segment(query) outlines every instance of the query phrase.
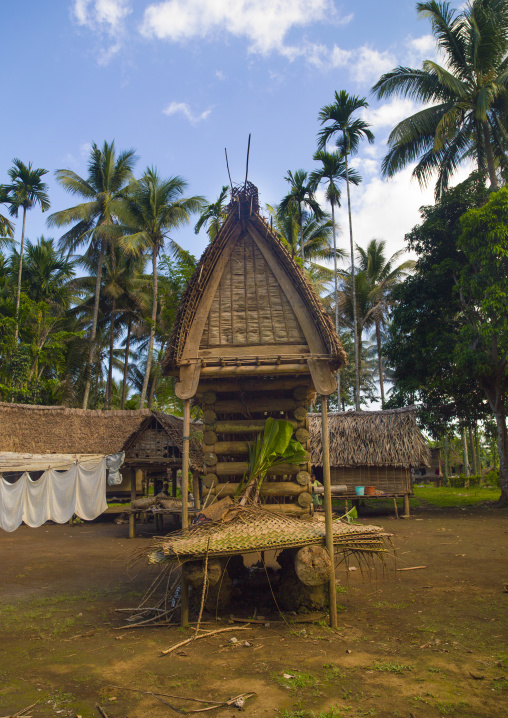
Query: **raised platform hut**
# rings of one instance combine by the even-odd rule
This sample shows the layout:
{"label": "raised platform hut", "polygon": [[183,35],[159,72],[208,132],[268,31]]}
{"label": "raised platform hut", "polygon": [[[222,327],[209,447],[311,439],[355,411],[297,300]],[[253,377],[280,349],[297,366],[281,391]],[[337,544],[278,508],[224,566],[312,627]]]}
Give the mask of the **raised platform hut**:
{"label": "raised platform hut", "polygon": [[[330,464],[332,495],[349,500],[391,498],[403,498],[404,514],[409,516],[409,498],[412,493],[411,469],[422,465],[430,467],[431,453],[428,445],[416,422],[416,411],[413,406],[394,410],[329,413]],[[318,476],[322,470],[323,462],[320,414],[310,414],[310,427],[311,460]],[[364,496],[357,497],[356,486],[365,488]]]}
{"label": "raised platform hut", "polygon": [[[204,253],[183,297],[163,364],[165,373],[177,376],[176,393],[184,402],[184,426],[189,427],[191,401],[201,405],[203,412],[203,464],[204,484],[211,498],[234,494],[247,471],[248,443],[262,430],[267,416],[293,422],[295,438],[309,450],[308,408],[317,393],[326,396],[336,391],[335,373],[345,362],[345,354],[334,328],[317,295],[283,244],[259,212],[258,192],[255,186],[247,182],[233,191],[227,217],[217,236]],[[309,453],[307,462],[297,465],[278,465],[261,487],[261,499],[265,508],[292,515],[312,514]],[[330,529],[328,550],[333,553]],[[327,401],[323,401],[325,425]]]}

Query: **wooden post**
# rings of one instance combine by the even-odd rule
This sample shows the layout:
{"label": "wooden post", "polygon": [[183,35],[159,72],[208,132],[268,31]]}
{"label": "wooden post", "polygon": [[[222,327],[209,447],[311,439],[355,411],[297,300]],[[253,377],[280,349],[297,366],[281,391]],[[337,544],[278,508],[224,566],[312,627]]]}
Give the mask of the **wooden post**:
{"label": "wooden post", "polygon": [[448,485],[449,478],[448,455],[448,437],[446,433],[445,432],[444,439],[444,473],[445,485]]}
{"label": "wooden post", "polygon": [[171,490],[173,499],[174,498],[176,498],[177,494],[177,468],[173,468],[172,471],[172,479],[171,477],[172,486]]}
{"label": "wooden post", "polygon": [[404,516],[409,518],[410,514],[410,509],[409,494],[405,493],[403,499],[404,497]]}
{"label": "wooden post", "polygon": [[333,536],[332,511],[331,478],[330,473],[329,446],[329,437],[327,407],[327,396],[321,396],[322,412],[322,438],[323,472],[324,500],[325,518],[326,546],[331,560],[332,570],[329,585],[329,602],[330,624],[331,628],[337,628],[337,609],[336,600],[335,567]]}
{"label": "wooden post", "polygon": [[[131,512],[129,515],[129,538],[133,540],[136,536],[135,512],[133,511],[131,506]],[[136,498],[136,486],[137,470],[131,468],[130,472],[131,476],[131,505]]]}
{"label": "wooden post", "polygon": [[196,470],[193,470],[193,488],[194,504],[194,508],[199,510],[201,508],[200,493],[199,476],[200,472]]}
{"label": "wooden post", "polygon": [[[189,473],[189,446],[190,424],[190,399],[185,399],[183,411],[183,448],[181,489],[182,495],[182,529],[187,529],[189,524],[188,513],[188,495]],[[181,625],[184,627],[188,626],[189,612],[189,601],[188,584],[182,571],[181,582]]]}

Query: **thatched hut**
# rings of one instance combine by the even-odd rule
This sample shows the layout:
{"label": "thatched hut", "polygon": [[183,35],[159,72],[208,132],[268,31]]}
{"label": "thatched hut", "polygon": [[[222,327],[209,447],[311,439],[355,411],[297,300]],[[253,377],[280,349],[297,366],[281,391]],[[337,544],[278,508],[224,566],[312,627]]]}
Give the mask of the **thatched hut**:
{"label": "thatched hut", "polygon": [[[177,471],[182,465],[183,435],[181,418],[149,410],[125,411],[86,410],[55,406],[22,405],[0,402],[0,474],[13,477],[24,472],[40,472],[50,468],[66,468],[76,461],[81,461],[125,451],[125,459],[121,471],[124,478],[122,484],[108,489],[117,496],[131,492],[132,475],[136,475],[136,490],[140,492],[143,479],[166,478],[171,471],[174,483]],[[191,469],[198,470],[201,460],[199,442],[194,438],[191,443]]]}
{"label": "thatched hut", "polygon": [[[381,495],[395,498],[404,497],[405,514],[409,514],[409,497],[412,492],[411,469],[422,465],[430,466],[431,454],[429,447],[416,422],[416,412],[414,406],[392,410],[330,413],[329,418],[330,458],[332,487],[345,487],[339,494],[346,498],[356,498],[355,486],[374,487],[377,493],[367,498],[376,498]],[[323,466],[320,416],[312,413],[310,421],[311,462],[318,469]]]}
{"label": "thatched hut", "polygon": [[[177,377],[176,392],[180,398],[202,404],[204,425],[203,462],[204,481],[211,495],[230,495],[235,492],[247,469],[248,442],[262,430],[266,417],[285,418],[294,422],[296,438],[306,446],[308,440],[307,409],[316,393],[327,395],[336,389],[335,371],[345,363],[345,354],[333,326],[318,297],[302,271],[260,213],[256,186],[248,183],[233,191],[227,218],[217,236],[204,253],[183,297],[163,364],[165,372]],[[309,489],[310,463],[277,466],[263,490],[262,501],[286,513],[301,514],[313,511]]]}

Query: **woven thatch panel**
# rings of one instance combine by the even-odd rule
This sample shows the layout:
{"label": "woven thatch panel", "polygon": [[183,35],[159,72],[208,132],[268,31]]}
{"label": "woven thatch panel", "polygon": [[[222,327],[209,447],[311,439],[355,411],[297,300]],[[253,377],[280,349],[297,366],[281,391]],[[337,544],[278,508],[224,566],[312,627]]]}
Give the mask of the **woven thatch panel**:
{"label": "woven thatch panel", "polygon": [[[95,454],[106,455],[122,451],[134,441],[144,429],[150,427],[156,418],[159,429],[169,441],[182,450],[183,422],[180,418],[148,410],[130,411],[113,411],[85,410],[56,406],[23,405],[0,402],[0,452],[14,452],[24,454]],[[191,435],[191,466],[202,466],[202,458],[198,437],[193,441]]]}
{"label": "woven thatch panel", "polygon": [[201,342],[201,348],[224,346],[288,344],[306,344],[305,337],[293,310],[272,271],[248,232],[239,239],[226,266],[212,304]]}
{"label": "woven thatch panel", "polygon": [[[344,365],[346,361],[345,354],[335,330],[318,297],[299,266],[293,260],[285,247],[258,212],[257,201],[253,201],[255,188],[250,188],[246,195],[237,192],[229,208],[229,214],[217,236],[204,252],[184,294],[174,325],[163,364],[166,371],[173,371],[179,367],[182,354],[189,331],[195,319],[198,306],[229,240],[241,231],[242,235],[248,234],[251,227],[264,240],[277,259],[280,272],[284,273],[294,287],[300,298],[312,316],[317,330],[323,341],[330,359],[330,365],[334,369]],[[253,317],[253,326],[247,330],[247,321],[251,319],[249,312],[245,313],[245,304],[251,305],[256,287],[249,281],[239,286],[239,277],[233,288],[234,302],[241,301],[244,308],[240,311],[236,305],[234,310],[243,314],[246,334],[248,341],[258,343],[258,326]],[[219,341],[218,334],[214,334],[211,327],[210,333],[205,329],[205,344]],[[267,310],[258,297],[255,304],[256,308]],[[242,270],[242,261],[240,258],[235,268],[241,274]],[[254,277],[260,272],[256,264],[256,269],[247,267],[248,271],[254,271]],[[270,301],[279,294],[269,291]],[[286,331],[284,317],[281,315],[281,326]],[[248,255],[249,247],[245,247],[245,259]],[[258,258],[252,254],[252,264]],[[249,292],[245,300],[246,285]],[[264,323],[262,319],[260,327],[264,330]],[[293,336],[292,329],[288,327],[289,333]],[[217,305],[213,314],[216,316]]]}
{"label": "woven thatch panel", "polygon": [[[414,406],[402,409],[379,411],[329,413],[330,462],[331,466],[345,467],[362,466],[373,466],[414,467],[422,465],[430,465],[430,450],[424,437],[417,426]],[[311,460],[314,465],[322,466],[321,414],[311,414],[310,421]]]}

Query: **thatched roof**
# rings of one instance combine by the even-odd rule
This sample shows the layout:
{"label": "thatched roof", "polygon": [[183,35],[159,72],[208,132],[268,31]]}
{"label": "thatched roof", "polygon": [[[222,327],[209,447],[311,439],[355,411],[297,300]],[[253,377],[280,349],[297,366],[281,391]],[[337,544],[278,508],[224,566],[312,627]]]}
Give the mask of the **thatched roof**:
{"label": "thatched roof", "polygon": [[[7,452],[19,454],[58,455],[106,455],[116,453],[127,448],[144,429],[155,418],[178,447],[182,449],[183,422],[180,418],[146,409],[130,411],[113,410],[109,411],[76,409],[59,406],[24,405],[0,402],[0,453]],[[198,441],[191,442],[191,465],[201,466],[202,460]]]}
{"label": "thatched roof", "polygon": [[[430,465],[430,451],[427,443],[416,423],[415,410],[414,406],[400,409],[378,411],[342,412],[329,414],[330,465],[340,467],[369,466],[416,467],[422,465]],[[311,460],[314,465],[322,467],[321,414],[310,414],[310,425]]]}
{"label": "thatched roof", "polygon": [[[274,363],[274,357],[289,362],[303,360],[310,355],[326,359],[332,369],[345,365],[346,357],[338,336],[315,291],[278,237],[259,213],[257,190],[250,182],[246,186],[234,191],[227,218],[213,242],[205,250],[184,294],[176,319],[163,364],[165,371],[174,371],[183,364],[200,360],[209,365],[251,361]],[[199,335],[193,338],[192,356],[188,356],[191,329]]]}

